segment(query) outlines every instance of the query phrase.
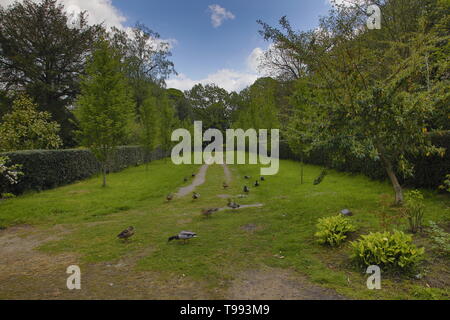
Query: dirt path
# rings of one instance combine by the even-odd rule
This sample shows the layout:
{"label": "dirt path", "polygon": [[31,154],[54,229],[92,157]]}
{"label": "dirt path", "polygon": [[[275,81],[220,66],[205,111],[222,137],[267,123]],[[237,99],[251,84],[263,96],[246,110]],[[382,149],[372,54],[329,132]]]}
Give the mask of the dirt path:
{"label": "dirt path", "polygon": [[227,299],[238,300],[344,300],[345,298],[332,290],[326,289],[316,285],[311,284],[306,278],[289,270],[268,267],[255,270],[249,270],[238,274],[228,290]]}
{"label": "dirt path", "polygon": [[229,183],[232,181],[232,175],[230,170],[228,166],[226,165],[228,164],[224,164],[222,165],[223,167],[224,173],[226,182]]}
{"label": "dirt path", "polygon": [[209,166],[210,165],[206,164],[201,167],[199,171],[195,177],[192,183],[188,186],[180,188],[177,194],[175,195],[178,197],[183,197],[193,192],[197,186],[199,186],[205,183],[206,179],[206,173]]}

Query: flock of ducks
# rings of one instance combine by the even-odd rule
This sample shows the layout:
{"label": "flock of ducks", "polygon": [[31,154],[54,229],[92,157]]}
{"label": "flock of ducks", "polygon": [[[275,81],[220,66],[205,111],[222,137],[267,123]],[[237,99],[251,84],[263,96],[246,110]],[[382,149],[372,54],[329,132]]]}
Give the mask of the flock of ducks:
{"label": "flock of ducks", "polygon": [[[181,240],[185,243],[190,239],[198,237],[196,233],[191,231],[182,231],[177,235],[175,235],[168,238],[168,242],[175,240]],[[122,240],[127,241],[135,234],[135,230],[132,225],[117,235],[117,238]],[[219,208],[212,208],[208,209],[203,209],[201,213],[204,217],[209,218],[215,213],[219,211]],[[230,198],[226,206],[232,209],[237,209],[241,207],[240,205],[235,202],[235,200]],[[171,193],[166,196],[166,200],[169,202],[173,200],[176,194]],[[196,192],[193,192],[192,198],[194,201],[200,199],[200,194]],[[250,194],[250,189],[246,184],[243,188],[243,192],[246,194]],[[260,183],[257,179],[253,185],[253,187],[260,187]],[[229,184],[223,181],[223,187],[225,190],[229,188]],[[249,176],[244,176],[244,179],[249,180],[252,178]],[[260,177],[260,181],[265,181],[265,177]],[[184,182],[188,182],[188,178],[184,178]],[[196,174],[192,174],[192,178],[196,177]]]}

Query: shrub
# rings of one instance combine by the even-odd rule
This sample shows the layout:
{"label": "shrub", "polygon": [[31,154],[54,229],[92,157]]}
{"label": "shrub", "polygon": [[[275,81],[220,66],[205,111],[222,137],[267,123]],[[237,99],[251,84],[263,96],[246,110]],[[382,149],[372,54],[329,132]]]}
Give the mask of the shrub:
{"label": "shrub", "polygon": [[349,219],[341,215],[323,218],[318,220],[317,228],[318,230],[315,235],[318,239],[317,241],[321,244],[327,244],[331,246],[338,246],[347,238],[347,234],[356,230],[356,229],[351,223]]}
{"label": "shrub", "polygon": [[400,231],[396,231],[392,233],[386,232],[382,233],[380,232],[364,235],[357,241],[352,242],[353,253],[351,257],[359,266],[366,267],[372,265],[377,265],[389,269],[408,269],[414,267],[423,258],[424,248],[418,249],[412,242],[412,237]]}
{"label": "shrub", "polygon": [[421,192],[417,190],[412,190],[407,193],[405,197],[405,210],[406,214],[409,224],[411,232],[416,233],[421,230],[423,223],[423,219],[425,208],[423,201],[424,198]]}
{"label": "shrub", "polygon": [[[0,156],[0,179],[3,180],[5,185],[13,185],[18,183],[20,176],[24,174],[19,170],[22,166],[18,164],[12,165],[7,165],[7,163],[11,160],[7,157],[4,157]],[[0,185],[0,198],[4,198],[9,194],[7,193],[1,193],[4,191],[1,184]]]}
{"label": "shrub", "polygon": [[[0,176],[0,190],[5,193],[20,194],[29,190],[42,190],[49,189],[68,184],[91,177],[96,174],[100,173],[100,164],[89,150],[83,149],[68,149],[66,150],[38,150],[13,152],[5,154],[9,158],[11,163],[17,164],[21,164],[21,170],[24,175],[17,184],[11,185],[5,177]],[[163,158],[163,153],[158,150],[150,154],[146,154],[142,148],[137,146],[126,146],[117,148],[113,158],[109,165],[108,172],[116,172],[124,169],[130,166],[139,165],[149,161]]]}
{"label": "shrub", "polygon": [[446,232],[441,228],[435,223],[435,222],[431,221],[429,222],[430,228],[430,237],[433,243],[432,249],[439,255],[450,257],[450,234]]}

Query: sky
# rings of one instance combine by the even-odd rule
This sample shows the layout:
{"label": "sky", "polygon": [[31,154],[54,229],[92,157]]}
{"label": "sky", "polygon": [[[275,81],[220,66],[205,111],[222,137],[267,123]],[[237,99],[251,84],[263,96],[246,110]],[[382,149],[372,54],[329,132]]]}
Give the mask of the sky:
{"label": "sky", "polygon": [[[286,15],[295,29],[302,30],[315,29],[318,25],[319,17],[326,15],[331,6],[331,0],[57,0],[63,3],[69,12],[88,11],[90,23],[103,23],[107,26],[115,26],[122,29],[127,29],[140,22],[159,33],[162,38],[170,43],[173,61],[178,75],[167,80],[167,87],[188,90],[197,83],[207,84],[212,82],[229,91],[239,91],[250,85],[261,75],[257,68],[259,59],[269,45],[257,32],[261,29],[255,21],[259,19],[275,26],[280,18]],[[0,5],[8,5],[16,0],[0,0]]]}

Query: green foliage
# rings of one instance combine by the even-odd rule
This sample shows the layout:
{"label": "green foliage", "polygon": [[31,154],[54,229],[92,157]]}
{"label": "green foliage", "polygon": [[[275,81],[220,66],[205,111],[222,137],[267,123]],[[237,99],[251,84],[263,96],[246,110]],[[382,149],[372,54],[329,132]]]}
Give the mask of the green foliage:
{"label": "green foliage", "polygon": [[425,210],[425,205],[423,201],[424,199],[423,194],[418,190],[414,190],[407,192],[405,199],[406,199],[405,204],[405,208],[406,216],[408,220],[411,232],[416,233],[420,231],[422,227],[423,223],[423,219]]}
{"label": "green foliage", "polygon": [[[14,185],[18,183],[20,178],[23,174],[20,170],[22,166],[18,164],[10,165],[6,164],[10,161],[9,157],[5,156],[0,156],[0,180],[3,180],[4,184],[7,185]],[[2,187],[2,184],[0,184],[0,198],[5,198],[9,197],[9,193],[3,193],[4,189],[7,189]]]}
{"label": "green foliage", "polygon": [[444,180],[442,185],[440,186],[439,187],[440,190],[444,190],[445,191],[450,192],[450,174],[447,174],[445,180]]}
{"label": "green foliage", "polygon": [[329,217],[319,219],[316,227],[318,231],[314,234],[319,244],[326,244],[332,246],[337,246],[341,244],[347,237],[348,233],[356,231],[356,227],[351,223],[350,219],[345,217],[341,215]]}
{"label": "green foliage", "polygon": [[[342,156],[350,151],[355,158],[376,160],[385,170],[395,191],[397,205],[404,201],[398,174],[407,177],[414,173],[413,167],[407,156],[414,155],[443,155],[444,150],[433,144],[430,132],[445,130],[445,122],[448,112],[448,77],[444,69],[448,70],[448,34],[442,33],[437,24],[445,21],[445,15],[439,10],[435,0],[425,5],[423,1],[390,0],[380,3],[383,14],[383,30],[366,30],[366,9],[368,2],[364,2],[359,6],[338,6],[321,20],[319,29],[303,32],[295,31],[284,16],[280,21],[281,30],[261,22],[261,33],[266,40],[272,41],[287,63],[281,63],[278,71],[282,72],[294,61],[303,68],[293,76],[299,83],[293,96],[293,111],[286,135],[294,153],[300,153],[304,146],[325,146],[338,153],[339,160],[347,160]],[[276,58],[272,62],[272,67],[276,65]]]}
{"label": "green foliage", "polygon": [[430,237],[433,242],[433,250],[440,255],[448,257],[450,257],[450,234],[446,232],[441,228],[435,223],[435,222],[431,221],[429,222],[430,228]]}
{"label": "green foliage", "polygon": [[71,121],[73,117],[66,107],[72,106],[79,91],[80,76],[84,71],[86,57],[91,51],[94,42],[102,28],[100,25],[93,25],[88,22],[87,13],[83,11],[71,17],[77,21],[72,23],[71,18],[60,1],[52,0],[33,1],[28,0],[11,2],[11,6],[4,6],[0,8],[0,67],[1,73],[0,88],[9,88],[9,95],[15,87],[20,92],[25,92],[38,104],[40,109],[50,113],[52,117],[61,127],[61,136],[66,144],[74,145],[72,131],[74,127]]}
{"label": "green foliage", "polygon": [[220,130],[223,132],[230,127],[230,101],[228,91],[213,84],[209,84],[204,86],[202,84],[198,84],[186,93],[186,97],[192,107],[194,119],[203,121],[203,128],[215,128]]}
{"label": "green foliage", "polygon": [[424,248],[417,248],[412,242],[412,238],[411,236],[399,231],[395,231],[392,233],[388,232],[380,233],[382,232],[371,233],[367,235],[363,235],[360,240],[355,241],[351,243],[353,249],[353,253],[350,258],[360,266],[365,267],[372,265],[377,265],[383,268],[390,269],[400,269],[405,270],[413,268],[422,260],[424,253]]}
{"label": "green foliage", "polygon": [[[94,155],[89,150],[77,149],[66,149],[64,150],[45,150],[23,151],[13,152],[5,154],[9,159],[11,163],[18,163],[22,166],[10,166],[10,172],[16,172],[20,169],[24,174],[20,179],[18,183],[11,184],[9,179],[0,173],[0,188],[1,192],[18,194],[31,190],[40,190],[49,189],[64,185],[88,178],[100,172],[101,166]],[[110,162],[109,171],[114,172],[122,170],[128,167],[145,163],[154,160],[162,158],[164,154],[160,150],[156,150],[149,154],[144,151],[141,147],[133,146],[119,147]],[[2,161],[5,157],[0,157],[0,168],[3,168]]]}
{"label": "green foliage", "polygon": [[36,106],[29,97],[23,95],[14,100],[12,111],[4,116],[0,125],[0,151],[28,150],[37,149],[56,149],[61,146],[62,142],[58,134],[60,130],[60,126],[57,122],[51,121],[51,115],[47,112],[39,112]]}
{"label": "green foliage", "polygon": [[122,64],[118,52],[109,45],[107,41],[103,40],[97,44],[97,47],[86,68],[87,74],[82,79],[81,88],[81,94],[78,99],[75,113],[79,122],[82,145],[91,149],[93,153],[102,165],[104,174],[103,185],[106,185],[106,170],[117,146],[126,141],[129,134],[129,122],[133,119],[134,105],[126,79],[122,71]]}
{"label": "green foliage", "polygon": [[156,148],[160,141],[161,125],[162,125],[160,116],[157,104],[157,100],[154,96],[149,96],[143,103],[140,109],[139,116],[140,114],[141,136],[141,144],[146,151],[150,152]]}

